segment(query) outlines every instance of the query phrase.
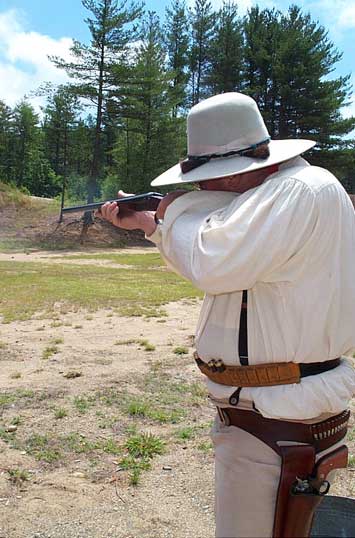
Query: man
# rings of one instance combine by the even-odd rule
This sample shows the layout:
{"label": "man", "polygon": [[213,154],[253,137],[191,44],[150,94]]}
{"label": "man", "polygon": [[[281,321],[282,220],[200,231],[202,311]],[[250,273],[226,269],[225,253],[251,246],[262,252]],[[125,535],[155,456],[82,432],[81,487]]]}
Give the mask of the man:
{"label": "man", "polygon": [[[254,99],[238,93],[227,93],[206,100],[192,108],[188,117],[188,158],[153,181],[152,186],[198,182],[200,191],[170,193],[161,202],[156,213],[120,212],[116,203],[103,205],[102,215],[113,224],[128,229],[139,228],[156,244],[167,264],[206,293],[196,333],[196,362],[205,376],[211,399],[217,406],[218,416],[212,433],[216,457],[216,537],[221,538],[287,536],[308,536],[316,495],[289,496],[291,492],[319,491],[315,481],[305,482],[315,471],[315,460],[341,446],[348,420],[347,406],[355,390],[355,375],[350,361],[345,358],[355,346],[355,247],[355,227],[354,210],[347,194],[333,175],[324,169],[310,166],[300,155],[315,145],[309,140],[271,140]],[[299,506],[298,499],[306,501]]]}

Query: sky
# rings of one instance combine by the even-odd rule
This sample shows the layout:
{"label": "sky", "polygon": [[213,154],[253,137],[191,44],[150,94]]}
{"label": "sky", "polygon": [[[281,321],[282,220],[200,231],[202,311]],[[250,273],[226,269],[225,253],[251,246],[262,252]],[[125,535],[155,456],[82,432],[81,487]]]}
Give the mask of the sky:
{"label": "sky", "polygon": [[[67,79],[64,72],[55,68],[48,59],[47,55],[56,55],[69,59],[69,51],[73,38],[85,43],[89,41],[89,33],[84,20],[89,14],[79,0],[61,0],[57,3],[52,0],[0,0],[0,98],[8,105],[12,107],[26,95],[31,95],[45,80],[57,84],[65,83]],[[319,21],[329,32],[329,36],[339,51],[343,52],[343,57],[336,67],[335,76],[351,74],[354,87],[353,101],[350,106],[343,110],[344,116],[355,115],[355,64],[354,45],[355,17],[355,0],[278,0],[274,3],[270,0],[239,0],[238,5],[241,14],[245,13],[247,9],[256,3],[261,7],[275,7],[285,12],[291,3],[299,5],[304,11],[311,13],[312,18]],[[145,0],[146,9],[155,11],[163,17],[165,8],[172,0]],[[43,98],[32,98],[33,104],[38,111],[43,102]],[[213,7],[217,8],[221,6],[223,0],[211,0]],[[194,0],[186,0],[192,4]]]}

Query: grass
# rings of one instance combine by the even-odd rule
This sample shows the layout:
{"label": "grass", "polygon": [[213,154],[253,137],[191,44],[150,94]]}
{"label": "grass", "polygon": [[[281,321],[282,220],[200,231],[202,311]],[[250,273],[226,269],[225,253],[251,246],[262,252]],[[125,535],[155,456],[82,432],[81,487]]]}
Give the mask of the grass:
{"label": "grass", "polygon": [[42,353],[42,357],[40,357],[44,360],[46,360],[48,359],[55,354],[56,354],[59,352],[59,348],[55,345],[49,345],[51,346],[47,346]]}
{"label": "grass", "polygon": [[184,355],[189,353],[189,352],[188,348],[180,346],[176,347],[175,347],[173,351],[176,355]]}
{"label": "grass", "polygon": [[151,433],[135,433],[129,437],[124,446],[127,454],[120,462],[120,468],[126,470],[130,471],[129,480],[131,485],[137,486],[140,480],[142,471],[150,469],[151,465],[150,461],[157,455],[164,454],[166,447],[165,441]]}
{"label": "grass", "polygon": [[[0,263],[0,271],[2,275],[2,292],[0,300],[0,311],[6,323],[16,320],[30,319],[37,312],[43,312],[50,318],[55,306],[59,304],[62,312],[83,308],[94,311],[100,308],[114,307],[119,314],[129,316],[159,316],[163,315],[162,305],[184,298],[202,296],[191,284],[171,272],[148,268],[137,265],[130,269],[112,268],[90,265],[81,266],[71,265],[46,265],[41,263],[5,261]],[[147,254],[143,256],[155,258],[156,254]]]}
{"label": "grass", "polygon": [[9,478],[10,482],[11,482],[16,485],[21,485],[22,483],[30,480],[30,475],[28,471],[21,469],[9,469],[7,471]]}
{"label": "grass", "polygon": [[74,397],[74,398],[73,402],[74,406],[80,414],[84,414],[91,408],[95,405],[96,401],[96,399],[95,395],[90,395],[88,396],[80,396]]}
{"label": "grass", "polygon": [[65,259],[74,260],[105,260],[122,265],[128,265],[133,267],[148,268],[157,268],[165,267],[165,264],[160,255],[155,253],[139,254],[108,254],[105,253],[101,254],[92,254],[74,255],[66,256]]}
{"label": "grass", "polygon": [[55,419],[60,420],[58,419],[66,418],[64,417],[68,416],[68,411],[64,408],[60,407],[54,410],[54,415]]}
{"label": "grass", "polygon": [[18,390],[12,393],[4,393],[0,394],[0,408],[3,407],[13,404],[18,400],[22,398],[27,398],[29,399],[34,398],[35,394],[32,390],[24,389],[18,389]]}
{"label": "grass", "polygon": [[149,400],[145,395],[144,399],[131,398],[127,398],[124,406],[124,410],[129,416],[150,419],[161,424],[166,423],[171,423],[173,424],[178,422],[185,416],[185,412],[183,408],[167,409],[163,408],[156,402]]}
{"label": "grass", "polygon": [[348,463],[348,467],[351,468],[355,468],[355,455],[349,455]]}
{"label": "grass", "polygon": [[47,463],[52,463],[57,461],[62,458],[62,453],[60,449],[51,441],[47,435],[34,434],[28,438],[26,442],[26,451],[33,456],[38,460],[43,461]]}

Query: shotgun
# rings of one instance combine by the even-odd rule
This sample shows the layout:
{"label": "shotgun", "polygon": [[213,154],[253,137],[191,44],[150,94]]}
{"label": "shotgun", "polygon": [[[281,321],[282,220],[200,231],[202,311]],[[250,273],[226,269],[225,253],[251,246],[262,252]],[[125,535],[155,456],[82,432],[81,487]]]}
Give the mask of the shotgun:
{"label": "shotgun", "polygon": [[[146,193],[112,200],[108,200],[109,203],[116,202],[120,205],[130,210],[139,211],[155,211],[157,208],[160,202],[165,196],[161,194],[156,192],[150,192]],[[100,209],[102,205],[106,203],[107,201],[101,201],[85,205],[75,206],[63,208],[61,213],[81,212],[85,212]]]}

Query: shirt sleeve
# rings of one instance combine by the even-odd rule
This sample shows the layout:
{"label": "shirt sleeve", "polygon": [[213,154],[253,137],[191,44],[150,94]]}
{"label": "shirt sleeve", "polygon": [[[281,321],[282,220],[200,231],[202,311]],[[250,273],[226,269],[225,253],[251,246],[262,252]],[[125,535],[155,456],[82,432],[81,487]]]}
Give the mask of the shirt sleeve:
{"label": "shirt sleeve", "polygon": [[302,247],[311,236],[317,218],[313,191],[300,181],[292,178],[274,179],[265,182],[260,186],[243,194],[200,191],[192,192],[177,199],[169,206],[161,232],[161,240],[158,247],[169,266],[207,293],[216,295],[251,288],[259,281],[269,282],[279,279],[287,279],[287,264],[296,256],[301,255]]}

